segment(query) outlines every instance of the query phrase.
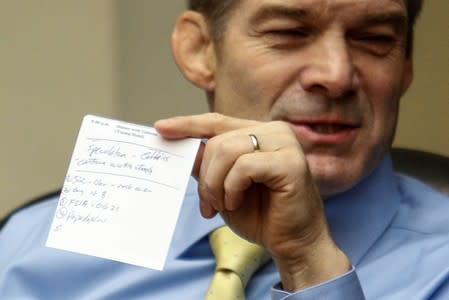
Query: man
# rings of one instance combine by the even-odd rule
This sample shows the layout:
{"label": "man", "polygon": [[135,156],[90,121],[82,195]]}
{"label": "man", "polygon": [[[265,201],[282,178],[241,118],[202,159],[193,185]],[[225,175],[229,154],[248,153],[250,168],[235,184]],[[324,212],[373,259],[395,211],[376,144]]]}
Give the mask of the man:
{"label": "man", "polygon": [[[277,299],[449,299],[449,222],[445,213],[449,208],[448,199],[416,181],[393,173],[388,153],[394,136],[400,99],[412,81],[412,36],[414,20],[422,2],[410,0],[221,0],[192,1],[189,9],[179,17],[173,36],[173,51],[178,66],[188,80],[206,91],[212,114],[174,118],[157,122],[155,126],[162,135],[171,139],[189,137],[208,138],[207,144],[200,149],[193,173],[198,182],[198,195],[194,181],[189,187],[165,271],[159,273],[122,264],[45,248],[44,243],[55,204],[55,199],[15,214],[0,236],[0,298],[13,299],[200,299],[205,297],[216,263],[207,237],[216,228],[226,224],[238,235],[263,247],[273,259],[256,272],[246,287],[246,297],[250,299]],[[201,215],[212,220],[201,219],[197,207],[199,197]]]}

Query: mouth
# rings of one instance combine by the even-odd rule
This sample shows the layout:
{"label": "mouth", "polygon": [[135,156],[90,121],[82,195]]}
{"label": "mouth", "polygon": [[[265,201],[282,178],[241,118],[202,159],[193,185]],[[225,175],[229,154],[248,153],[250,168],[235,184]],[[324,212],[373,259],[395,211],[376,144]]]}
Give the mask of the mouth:
{"label": "mouth", "polygon": [[298,138],[301,143],[314,144],[338,145],[349,144],[355,139],[356,133],[361,127],[360,125],[354,122],[347,121],[325,120],[316,120],[310,121],[289,122],[292,126]]}
{"label": "mouth", "polygon": [[301,125],[309,127],[310,130],[315,132],[319,134],[331,135],[334,134],[344,131],[349,130],[356,128],[356,126],[349,125],[345,124],[322,123],[314,123],[306,124],[308,123],[304,123]]}

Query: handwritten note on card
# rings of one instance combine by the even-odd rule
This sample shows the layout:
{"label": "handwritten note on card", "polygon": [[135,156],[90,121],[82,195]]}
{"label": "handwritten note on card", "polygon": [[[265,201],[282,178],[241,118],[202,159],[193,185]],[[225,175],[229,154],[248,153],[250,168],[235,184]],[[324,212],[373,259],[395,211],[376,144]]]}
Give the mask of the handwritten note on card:
{"label": "handwritten note on card", "polygon": [[198,139],[188,139],[177,141],[165,141],[153,128],[94,116],[86,116],[83,121],[46,244],[50,247],[105,258],[158,270],[163,268],[199,144]]}

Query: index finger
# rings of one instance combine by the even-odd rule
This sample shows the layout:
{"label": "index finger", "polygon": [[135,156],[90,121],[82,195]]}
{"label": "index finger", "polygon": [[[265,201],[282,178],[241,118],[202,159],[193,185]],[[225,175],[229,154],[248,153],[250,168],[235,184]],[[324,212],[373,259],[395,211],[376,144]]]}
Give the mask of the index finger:
{"label": "index finger", "polygon": [[223,133],[234,130],[258,125],[261,122],[251,120],[235,118],[216,113],[206,113],[206,114],[187,116],[181,116],[157,121],[154,126],[159,133],[164,137],[170,139],[176,139],[189,137],[200,138],[210,138]]}

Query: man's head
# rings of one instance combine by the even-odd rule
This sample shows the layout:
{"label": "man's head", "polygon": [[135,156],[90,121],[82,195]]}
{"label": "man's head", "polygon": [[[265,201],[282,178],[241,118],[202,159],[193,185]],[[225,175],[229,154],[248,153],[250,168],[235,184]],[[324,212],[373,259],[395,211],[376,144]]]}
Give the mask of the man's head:
{"label": "man's head", "polygon": [[244,118],[262,120],[282,120],[290,123],[302,146],[312,173],[323,195],[328,196],[341,192],[351,187],[371,172],[378,164],[390,147],[394,136],[400,98],[412,82],[412,58],[408,51],[413,22],[419,11],[420,2],[400,0],[215,0],[192,0],[191,7],[197,11],[187,11],[178,20],[173,36],[173,49],[176,60],[186,78],[207,92],[211,109],[224,114]]}

